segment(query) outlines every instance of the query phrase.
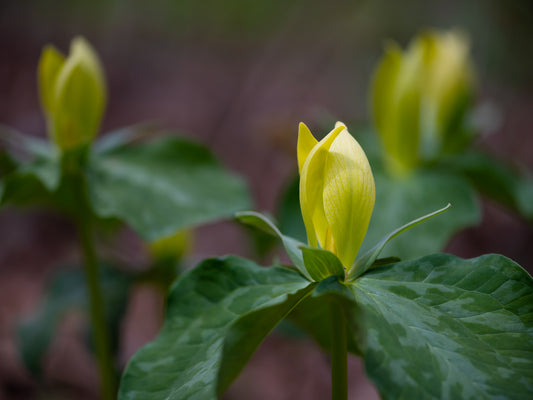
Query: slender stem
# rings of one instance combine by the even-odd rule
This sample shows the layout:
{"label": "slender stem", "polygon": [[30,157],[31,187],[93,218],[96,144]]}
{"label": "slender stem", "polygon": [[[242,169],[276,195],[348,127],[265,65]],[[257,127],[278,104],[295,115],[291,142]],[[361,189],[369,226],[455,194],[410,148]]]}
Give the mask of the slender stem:
{"label": "slender stem", "polygon": [[115,385],[115,375],[111,353],[109,335],[105,319],[101,288],[99,282],[99,268],[94,247],[90,215],[80,216],[78,223],[78,231],[80,240],[82,247],[84,259],[86,280],[89,294],[90,306],[91,323],[94,340],[100,379],[102,400],[112,400],[116,398]]}
{"label": "slender stem", "polygon": [[330,307],[331,325],[331,373],[332,395],[332,400],[347,400],[348,396],[347,373],[347,346],[346,323],[346,319],[340,304],[332,302]]}

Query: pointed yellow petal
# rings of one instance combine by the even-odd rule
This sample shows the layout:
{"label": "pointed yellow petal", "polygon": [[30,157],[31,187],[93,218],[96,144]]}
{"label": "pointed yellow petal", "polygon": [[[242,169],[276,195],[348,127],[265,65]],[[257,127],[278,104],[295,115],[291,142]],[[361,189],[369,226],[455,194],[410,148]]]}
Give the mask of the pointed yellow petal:
{"label": "pointed yellow petal", "polygon": [[302,122],[300,122],[299,127],[298,139],[297,148],[297,154],[299,173],[301,174],[302,169],[306,159],[311,151],[318,143],[307,126]]}
{"label": "pointed yellow petal", "polygon": [[333,130],[325,137],[321,141],[316,144],[307,157],[301,171],[300,184],[300,203],[302,215],[306,229],[309,243],[312,246],[317,247],[319,242],[322,247],[325,246],[327,234],[327,222],[324,213],[323,201],[324,169],[327,155],[330,146],[335,139],[346,127],[340,126]]}
{"label": "pointed yellow petal", "polygon": [[342,127],[346,128],[346,126],[343,122],[339,121],[338,120],[335,124],[335,128],[337,128],[341,126],[344,126]]}
{"label": "pointed yellow petal", "polygon": [[367,230],[375,200],[375,184],[370,166],[363,150],[345,128],[336,138],[329,148],[326,159],[324,175],[323,199],[325,218],[330,229],[337,255],[345,267],[350,267],[354,262]]}
{"label": "pointed yellow petal", "polygon": [[46,115],[52,112],[53,106],[55,102],[55,83],[60,70],[64,64],[66,58],[52,46],[45,46],[40,58],[38,68],[38,79],[41,103],[43,109]]}

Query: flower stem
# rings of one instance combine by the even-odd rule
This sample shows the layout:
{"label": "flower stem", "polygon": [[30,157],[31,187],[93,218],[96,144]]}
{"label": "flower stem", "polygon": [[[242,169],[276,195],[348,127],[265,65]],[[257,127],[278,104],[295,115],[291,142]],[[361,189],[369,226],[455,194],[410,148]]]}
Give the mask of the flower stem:
{"label": "flower stem", "polygon": [[103,400],[112,400],[116,398],[115,385],[115,373],[111,353],[109,336],[105,319],[102,295],[99,280],[99,268],[94,247],[90,215],[89,211],[86,215],[80,216],[78,223],[78,232],[83,251],[86,281],[89,295],[91,322],[99,372],[101,389],[101,396]]}
{"label": "flower stem", "polygon": [[332,400],[347,400],[348,396],[347,373],[347,346],[346,321],[342,307],[333,301],[330,308],[331,324],[331,373],[332,395]]}

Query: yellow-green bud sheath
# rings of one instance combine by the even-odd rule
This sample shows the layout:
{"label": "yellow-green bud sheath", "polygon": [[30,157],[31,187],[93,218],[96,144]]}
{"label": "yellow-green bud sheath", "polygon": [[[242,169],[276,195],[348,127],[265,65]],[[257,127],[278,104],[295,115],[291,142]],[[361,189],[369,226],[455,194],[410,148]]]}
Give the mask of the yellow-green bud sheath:
{"label": "yellow-green bud sheath", "polygon": [[318,143],[304,124],[300,124],[298,143],[298,161],[300,172],[300,204],[309,243],[313,247],[319,246],[336,254],[344,266],[348,268],[353,264],[366,233],[375,202],[375,186],[372,172],[364,151],[342,123],[337,123],[335,128]]}
{"label": "yellow-green bud sheath", "polygon": [[51,46],[45,47],[40,60],[38,71],[39,87],[42,106],[46,116],[49,135],[61,150],[65,150],[90,143],[98,131],[106,102],[106,89],[104,77],[98,57],[88,42],[82,38],[74,38],[71,43],[70,53],[67,59]]}

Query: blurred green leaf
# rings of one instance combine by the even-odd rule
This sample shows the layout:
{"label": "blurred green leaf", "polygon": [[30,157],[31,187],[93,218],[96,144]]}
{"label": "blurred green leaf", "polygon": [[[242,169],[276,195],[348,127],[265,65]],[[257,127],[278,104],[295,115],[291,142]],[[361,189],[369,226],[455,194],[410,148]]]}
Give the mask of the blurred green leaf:
{"label": "blurred green leaf", "polygon": [[54,147],[50,146],[48,141],[22,133],[8,126],[0,124],[0,142],[6,144],[10,150],[10,153],[21,153],[22,156],[28,156],[48,158],[55,158],[57,153]]}
{"label": "blurred green leaf", "polygon": [[50,158],[39,157],[34,160],[25,164],[19,164],[0,179],[0,186],[3,188],[0,191],[0,206],[8,204],[23,205],[47,202],[51,199],[50,193],[59,187],[60,177],[60,167],[59,163],[56,159]]}
{"label": "blurred green leaf", "polygon": [[473,150],[467,151],[445,158],[442,162],[446,167],[456,172],[465,176],[481,193],[512,210],[524,218],[533,221],[533,178],[531,175],[512,167],[480,151]]}
{"label": "blurred green leaf", "polygon": [[[20,324],[18,331],[18,340],[19,352],[27,368],[34,374],[40,374],[44,357],[56,330],[62,319],[70,312],[79,310],[88,315],[89,311],[89,302],[83,269],[78,268],[71,270],[60,270],[52,278],[46,290],[42,307]],[[116,351],[118,347],[121,320],[126,308],[130,287],[132,280],[126,275],[108,266],[102,265],[100,269],[100,281],[102,288],[107,323],[109,327],[113,347]],[[88,323],[86,328],[90,338],[90,327]]]}
{"label": "blurred green leaf", "polygon": [[374,174],[376,185],[376,200],[373,213],[365,239],[361,248],[360,255],[365,253],[389,232],[422,215],[441,208],[443,204],[450,203],[451,208],[443,218],[436,218],[419,225],[387,244],[382,253],[381,257],[397,256],[403,259],[410,259],[441,251],[455,234],[464,228],[477,224],[480,218],[480,213],[475,194],[467,181],[460,177],[444,171],[427,169],[419,170],[403,179],[392,178],[379,168],[374,168]]}
{"label": "blurred green leaf", "polygon": [[115,150],[118,148],[136,143],[141,140],[149,138],[157,129],[156,124],[151,122],[146,122],[120,128],[116,130],[107,133],[94,142],[92,150],[96,153],[104,153]]}
{"label": "blurred green leaf", "polygon": [[499,398],[530,399],[533,392],[533,318],[533,280],[520,266],[503,256],[491,255],[465,260],[450,255],[436,254],[412,261],[399,263],[373,269],[354,282],[351,287],[361,311],[360,328],[367,375],[373,380],[384,398],[405,399],[421,398],[428,399],[494,399]]}
{"label": "blurred green leaf", "polygon": [[50,192],[54,191],[59,187],[61,174],[60,158],[58,153],[44,141],[23,134],[8,127],[0,125],[0,140],[8,145],[10,151],[2,151],[0,158],[0,206],[7,204],[23,205],[48,201],[50,197]]}
{"label": "blurred green leaf", "polygon": [[0,149],[0,178],[12,172],[17,169],[17,164],[13,158],[6,151],[2,149]]}
{"label": "blurred green leaf", "polygon": [[[183,276],[174,284],[169,293],[166,320],[163,328],[156,340],[138,351],[130,361],[123,376],[118,398],[127,400],[154,398],[179,399],[217,399],[217,391],[224,390],[241,369],[261,341],[288,312],[291,308],[308,295],[314,284],[310,283],[297,272],[289,269],[278,267],[263,268],[250,261],[235,257],[208,259]],[[247,329],[254,325],[254,337],[246,338]],[[224,349],[225,344],[237,353],[227,354]],[[230,370],[220,371],[221,365]],[[230,357],[223,361],[223,356]]]}
{"label": "blurred green leaf", "polygon": [[116,217],[125,221],[143,237],[150,240],[169,235],[181,229],[232,215],[236,211],[249,208],[249,198],[244,182],[236,176],[224,170],[205,147],[174,137],[168,137],[142,145],[119,148],[105,153],[95,154],[91,157],[86,171],[89,194],[95,213],[101,217]]}

